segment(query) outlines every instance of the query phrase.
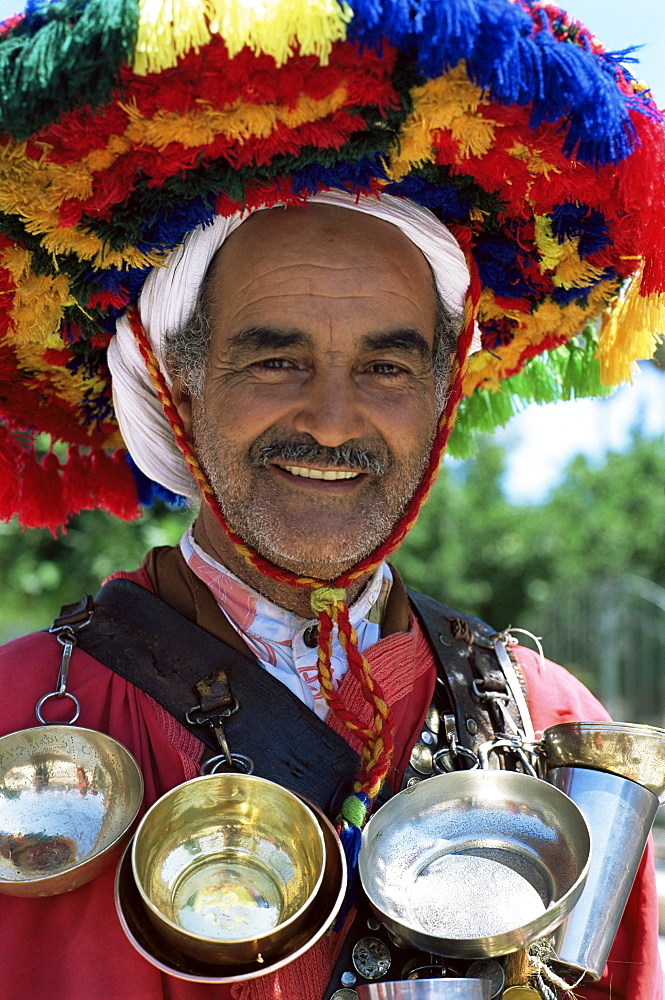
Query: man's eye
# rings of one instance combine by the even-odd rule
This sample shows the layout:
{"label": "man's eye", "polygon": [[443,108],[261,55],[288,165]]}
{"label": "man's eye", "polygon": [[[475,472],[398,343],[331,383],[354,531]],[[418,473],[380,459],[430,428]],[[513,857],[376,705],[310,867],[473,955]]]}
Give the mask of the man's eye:
{"label": "man's eye", "polygon": [[405,369],[401,366],[395,363],[386,361],[372,363],[369,369],[372,373],[389,376],[394,375],[399,375],[404,373]]}
{"label": "man's eye", "polygon": [[284,358],[268,358],[255,363],[259,367],[273,369],[281,369],[293,367],[293,362]]}

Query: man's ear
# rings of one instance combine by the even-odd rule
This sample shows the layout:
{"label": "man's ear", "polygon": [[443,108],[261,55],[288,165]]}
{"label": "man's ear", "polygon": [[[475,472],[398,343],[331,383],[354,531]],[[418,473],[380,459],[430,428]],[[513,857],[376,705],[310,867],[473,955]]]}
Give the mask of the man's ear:
{"label": "man's ear", "polygon": [[171,391],[172,400],[181,418],[186,433],[189,440],[192,441],[192,398],[189,392],[185,387],[181,376],[176,376],[173,381]]}

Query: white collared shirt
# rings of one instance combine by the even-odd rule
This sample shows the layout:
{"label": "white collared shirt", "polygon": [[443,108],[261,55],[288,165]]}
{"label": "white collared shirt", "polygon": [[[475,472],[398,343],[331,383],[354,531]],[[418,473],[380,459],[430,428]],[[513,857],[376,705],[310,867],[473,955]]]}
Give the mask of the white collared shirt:
{"label": "white collared shirt", "polygon": [[[317,666],[317,653],[315,636],[316,618],[306,619],[275,604],[246,584],[194,542],[191,526],[180,540],[180,549],[189,567],[213,594],[218,605],[233,626],[256,656],[261,665],[284,684],[323,720],[329,709],[320,690]],[[349,608],[350,621],[357,633],[359,649],[363,651],[380,638],[380,621],[392,583],[392,572],[384,561],[376,570],[358,598]],[[331,667],[334,686],[338,687],[349,666],[335,628],[333,635]],[[306,634],[311,629],[307,637],[314,646],[306,644]]]}

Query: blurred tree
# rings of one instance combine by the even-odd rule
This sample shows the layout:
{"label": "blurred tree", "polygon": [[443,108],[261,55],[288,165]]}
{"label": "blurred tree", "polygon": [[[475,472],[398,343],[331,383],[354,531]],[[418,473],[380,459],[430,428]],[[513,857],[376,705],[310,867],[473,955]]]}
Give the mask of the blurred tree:
{"label": "blurred tree", "polygon": [[543,505],[511,505],[501,489],[504,457],[497,445],[481,441],[475,459],[457,466],[445,466],[419,521],[405,541],[395,561],[408,584],[503,628],[510,623],[537,630],[543,607],[555,598],[560,588],[595,579],[629,573],[665,585],[665,438],[648,439],[635,434],[629,452],[608,454],[603,465],[595,468],[583,455],[573,459],[562,482]]}
{"label": "blurred tree", "polygon": [[161,505],[147,511],[138,521],[125,523],[98,511],[86,511],[71,519],[66,533],[55,539],[47,530],[33,530],[22,532],[16,523],[0,524],[0,642],[32,630],[48,627],[62,605],[76,601],[85,593],[96,593],[102,580],[117,569],[131,570],[140,565],[148,549],[154,546],[176,543],[189,521],[192,513],[185,511],[175,511]]}
{"label": "blurred tree", "polygon": [[537,535],[550,568],[550,578],[553,582],[578,580],[602,576],[614,576],[628,572],[665,585],[665,441],[664,437],[648,439],[634,433],[631,448],[623,453],[609,453],[602,467],[594,467],[584,456],[577,456],[568,467],[565,480],[553,493],[548,503],[533,511],[538,524]]}
{"label": "blurred tree", "polygon": [[520,621],[528,598],[529,581],[538,571],[542,558],[532,543],[530,523],[533,517],[533,507],[510,504],[503,491],[504,455],[502,449],[488,440],[481,439],[474,459],[462,463],[444,467],[418,523],[404,542],[394,562],[409,585],[447,603],[475,614],[500,628]]}

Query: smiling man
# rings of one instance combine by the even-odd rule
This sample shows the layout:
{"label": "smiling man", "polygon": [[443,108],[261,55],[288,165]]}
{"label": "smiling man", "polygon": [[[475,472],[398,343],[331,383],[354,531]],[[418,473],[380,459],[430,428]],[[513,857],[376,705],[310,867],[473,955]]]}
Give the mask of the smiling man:
{"label": "smiling man", "polygon": [[[437,317],[437,295],[431,269],[422,253],[391,223],[334,206],[316,205],[256,213],[219,249],[206,279],[202,299],[203,325],[211,334],[205,382],[193,392],[186,372],[175,378],[172,395],[231,527],[267,559],[300,574],[333,581],[386,539],[421,480],[436,427],[436,379],[446,381],[446,370],[434,372],[434,345]],[[285,606],[309,615],[309,595],[272,584],[245,564],[205,505],[194,533],[223,563]],[[179,337],[167,342],[173,370],[180,372]],[[188,330],[181,350],[186,359]]]}
{"label": "smiling man", "polygon": [[[203,4],[52,0],[34,3],[0,30],[0,515],[56,530],[71,514],[94,505],[128,518],[156,495],[199,505],[196,518],[177,546],[152,549],[141,568],[115,573],[96,596],[66,607],[53,626],[0,649],[0,735],[29,727],[49,691],[47,721],[65,721],[75,698],[79,725],[111,734],[134,754],[144,775],[146,806],[204,770],[245,769],[300,793],[334,821],[353,872],[363,825],[385,798],[432,775],[436,765],[457,770],[480,761],[518,771],[535,732],[555,723],[608,717],[578,680],[473,617],[406,590],[388,560],[418,516],[452,433],[505,419],[510,395],[585,393],[627,377],[635,359],[649,356],[665,300],[665,260],[662,237],[665,123],[648,93],[579,21],[541,0],[387,0],[383,3],[215,0]],[[414,948],[408,953],[362,909],[326,934],[327,911],[292,954],[248,968],[195,963],[155,937],[140,905],[135,909],[111,868],[67,895],[31,898],[7,892],[0,907],[0,1000],[357,1000],[352,984],[443,970]],[[583,1000],[663,1000],[651,847],[647,848],[601,980],[574,986]],[[44,832],[5,830],[0,807],[0,862],[19,880],[55,847]],[[519,990],[548,999],[565,988],[539,954],[512,970]],[[483,900],[454,899],[451,906],[483,907]]]}

